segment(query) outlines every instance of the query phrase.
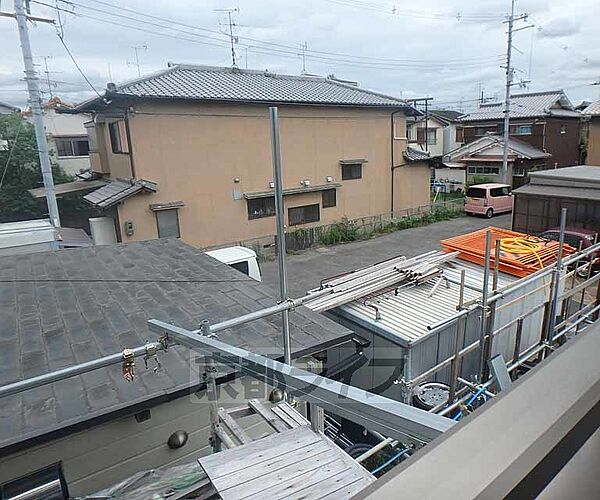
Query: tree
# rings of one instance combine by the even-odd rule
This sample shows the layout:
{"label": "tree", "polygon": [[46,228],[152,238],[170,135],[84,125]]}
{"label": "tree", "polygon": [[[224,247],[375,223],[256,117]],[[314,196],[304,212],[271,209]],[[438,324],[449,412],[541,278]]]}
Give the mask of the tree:
{"label": "tree", "polygon": [[[5,222],[47,217],[47,209],[45,203],[34,199],[27,190],[43,186],[36,140],[33,125],[17,113],[0,115],[0,222]],[[81,207],[82,201],[80,197],[65,197],[60,204],[61,212],[75,210]],[[65,175],[54,162],[52,169],[55,185],[73,180],[70,176]]]}

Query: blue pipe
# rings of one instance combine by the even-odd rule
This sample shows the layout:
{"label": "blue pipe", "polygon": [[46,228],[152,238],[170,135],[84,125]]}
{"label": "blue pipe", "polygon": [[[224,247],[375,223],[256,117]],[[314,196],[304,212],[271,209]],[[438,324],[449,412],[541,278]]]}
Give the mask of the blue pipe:
{"label": "blue pipe", "polygon": [[[481,387],[478,391],[474,393],[467,403],[467,406],[471,404],[480,396],[486,391],[486,387]],[[462,412],[460,409],[455,416],[454,415],[453,420],[458,421],[462,416]]]}
{"label": "blue pipe", "polygon": [[[404,448],[391,458],[381,465],[375,468],[372,472],[370,473],[375,474],[386,468],[387,466],[391,464],[399,458],[404,455],[406,455],[409,450],[408,448]],[[408,454],[407,457],[408,459]]]}

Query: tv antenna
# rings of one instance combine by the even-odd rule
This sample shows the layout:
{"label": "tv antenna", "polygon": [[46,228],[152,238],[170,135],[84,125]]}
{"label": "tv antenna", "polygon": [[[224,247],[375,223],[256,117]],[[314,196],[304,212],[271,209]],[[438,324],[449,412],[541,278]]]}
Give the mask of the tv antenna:
{"label": "tv antenna", "polygon": [[135,60],[136,61],[132,62],[127,61],[127,65],[130,66],[136,66],[138,76],[141,76],[141,67],[139,53],[142,51],[146,52],[148,49],[147,43],[144,43],[144,44],[140,46],[136,46],[132,47],[134,51],[135,56]]}
{"label": "tv antenna", "polygon": [[233,13],[239,13],[240,9],[237,7],[233,8],[215,9],[215,12],[222,12],[227,13],[228,19],[228,32],[224,33],[229,37],[231,47],[232,67],[237,68],[237,57],[235,49],[235,44],[239,42],[237,35],[234,34],[234,28],[239,26],[234,22],[233,17]]}

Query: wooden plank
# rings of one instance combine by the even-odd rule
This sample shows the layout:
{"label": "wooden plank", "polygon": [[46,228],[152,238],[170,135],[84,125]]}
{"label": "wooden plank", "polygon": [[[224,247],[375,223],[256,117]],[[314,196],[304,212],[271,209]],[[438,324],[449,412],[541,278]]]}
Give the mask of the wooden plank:
{"label": "wooden plank", "polygon": [[298,424],[303,425],[310,425],[310,423],[303,415],[290,405],[286,402],[282,402],[275,407],[279,408],[295,420]]}
{"label": "wooden plank", "polygon": [[[246,464],[247,468],[243,469],[231,474],[214,479],[213,484],[220,494],[229,490],[234,489],[239,486],[245,488],[251,485],[259,491],[265,488],[263,484],[268,477],[274,477],[280,481],[291,479],[296,476],[303,462],[311,463],[319,458],[323,461],[327,462],[336,459],[331,456],[329,448],[322,442],[317,442],[306,446],[300,449],[278,455],[260,463]],[[285,444],[278,449],[281,451],[285,449]]]}
{"label": "wooden plank", "polygon": [[229,449],[237,447],[237,445],[227,433],[225,429],[222,426],[218,425],[219,426],[215,426],[215,432],[222,443],[227,449]]}
{"label": "wooden plank", "polygon": [[235,449],[226,451],[200,458],[199,461],[211,480],[236,472],[245,468],[250,464],[265,461],[278,455],[281,451],[280,446],[285,446],[286,450],[291,451],[299,449],[316,442],[321,442],[322,438],[308,427],[305,426],[289,430],[284,435],[274,434]]}
{"label": "wooden plank", "polygon": [[288,430],[288,427],[268,408],[263,405],[258,399],[253,399],[248,402],[249,406],[265,420],[278,432],[282,432]]}
{"label": "wooden plank", "polygon": [[354,483],[363,481],[366,487],[369,483],[360,477],[357,477],[353,469],[343,466],[337,462],[334,471],[329,471],[326,466],[322,471],[318,471],[314,476],[307,480],[298,481],[293,488],[286,488],[285,492],[279,492],[270,497],[274,500],[292,498],[302,498],[303,500],[327,498],[337,499],[341,498],[336,493]]}
{"label": "wooden plank", "polygon": [[295,428],[300,426],[296,420],[290,416],[284,411],[279,407],[274,406],[270,409],[274,414],[290,428]]}
{"label": "wooden plank", "polygon": [[311,460],[303,461],[299,466],[296,473],[278,474],[272,474],[264,478],[264,486],[257,490],[253,484],[249,484],[249,489],[245,492],[242,484],[234,490],[228,490],[223,493],[223,498],[227,500],[237,498],[251,500],[270,499],[281,495],[285,498],[293,498],[298,497],[294,493],[308,484],[312,484],[316,481],[319,482],[324,479],[328,475],[330,476],[341,472],[348,469],[345,464],[326,454],[315,458],[314,462]]}
{"label": "wooden plank", "polygon": [[219,408],[218,413],[219,417],[223,424],[232,435],[242,444],[247,444],[253,441],[248,435],[228,413],[223,408]]}

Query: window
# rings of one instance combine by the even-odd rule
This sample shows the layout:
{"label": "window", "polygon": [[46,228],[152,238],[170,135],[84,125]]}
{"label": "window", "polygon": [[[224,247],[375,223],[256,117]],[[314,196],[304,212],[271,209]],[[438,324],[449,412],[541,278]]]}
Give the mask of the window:
{"label": "window", "polygon": [[180,238],[180,232],[178,216],[178,209],[168,209],[164,210],[159,210],[155,212],[156,216],[158,235],[159,238],[172,238],[170,237]]}
{"label": "window", "polygon": [[347,180],[358,179],[362,178],[362,165],[360,162],[355,164],[342,164],[342,180]]}
{"label": "window", "polygon": [[567,130],[567,126],[566,124],[562,124],[560,128],[560,134],[566,134]]}
{"label": "window", "polygon": [[317,203],[312,205],[307,205],[298,207],[288,208],[288,223],[290,226],[308,223],[312,222],[316,222],[320,220],[319,206]]}
{"label": "window", "polygon": [[486,190],[481,188],[474,188],[472,187],[467,189],[467,191],[466,196],[469,197],[474,198],[485,199],[486,197]]}
{"label": "window", "polygon": [[499,173],[500,167],[493,167],[473,166],[469,166],[467,169],[467,173],[473,175],[477,175],[481,174],[486,175],[498,175]]}
{"label": "window", "polygon": [[437,128],[428,128],[427,131],[427,144],[430,145],[435,145],[437,142]]}
{"label": "window", "polygon": [[497,126],[495,125],[493,126],[489,126],[477,127],[475,131],[475,135],[478,136],[483,136],[487,134],[488,133],[496,133],[497,131]]}
{"label": "window", "polygon": [[532,135],[533,127],[532,125],[517,125],[512,127],[511,128],[511,133],[515,135]]}
{"label": "window", "polygon": [[249,220],[272,216],[276,215],[275,214],[275,197],[263,197],[265,198],[247,199],[248,217]]}
{"label": "window", "polygon": [[330,189],[322,191],[322,204],[323,208],[328,208],[337,206],[336,205],[336,189]]}
{"label": "window", "polygon": [[490,189],[490,196],[493,197],[497,197],[506,196],[510,195],[510,189],[507,187],[497,187],[499,188],[494,188]]}
{"label": "window", "polygon": [[113,153],[122,153],[126,152],[123,146],[122,136],[121,131],[121,121],[116,121],[108,124],[111,147]]}
{"label": "window", "polygon": [[242,273],[246,275],[249,275],[249,266],[248,261],[241,261],[243,262],[234,263],[230,264],[230,268],[231,267]]}
{"label": "window", "polygon": [[89,144],[87,138],[77,137],[59,137],[54,138],[58,156],[62,157],[85,156],[89,156]]}
{"label": "window", "polygon": [[463,143],[464,141],[464,131],[463,127],[458,126],[456,127],[455,136],[455,142],[459,143]]}
{"label": "window", "polygon": [[525,177],[526,173],[526,169],[523,167],[513,167],[513,177]]}

